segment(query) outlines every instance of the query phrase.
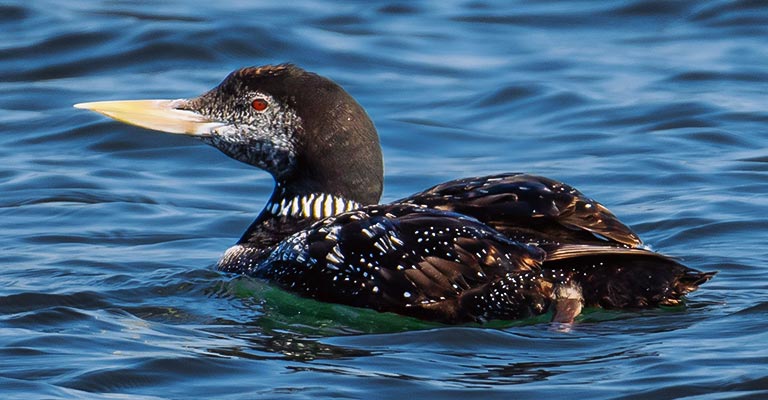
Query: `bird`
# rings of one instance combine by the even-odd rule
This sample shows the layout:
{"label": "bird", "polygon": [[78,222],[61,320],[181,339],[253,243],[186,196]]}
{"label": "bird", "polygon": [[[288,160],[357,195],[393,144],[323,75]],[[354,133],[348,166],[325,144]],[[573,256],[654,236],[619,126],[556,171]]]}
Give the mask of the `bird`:
{"label": "bird", "polygon": [[287,291],[316,300],[393,313],[446,324],[483,323],[493,320],[517,320],[549,314],[552,322],[572,324],[585,308],[641,309],[684,304],[684,296],[717,274],[689,268],[675,259],[650,250],[635,233],[604,206],[565,183],[528,173],[504,173],[449,181],[387,204],[378,204],[383,190],[383,163],[378,131],[364,109],[347,91],[330,79],[288,63],[241,68],[229,74],[218,86],[196,97],[172,100],[128,100],[79,103],[74,107],[94,111],[122,122],[152,130],[195,137],[232,158],[271,173],[275,188],[263,209],[236,244],[226,250],[216,266],[220,271],[263,279]]}

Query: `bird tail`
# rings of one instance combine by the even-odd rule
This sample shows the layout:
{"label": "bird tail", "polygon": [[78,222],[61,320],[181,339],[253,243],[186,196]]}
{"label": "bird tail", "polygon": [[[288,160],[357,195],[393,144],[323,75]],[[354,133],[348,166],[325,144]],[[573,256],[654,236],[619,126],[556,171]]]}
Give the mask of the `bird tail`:
{"label": "bird tail", "polygon": [[655,307],[661,305],[675,306],[680,304],[684,295],[693,291],[713,277],[717,272],[703,272],[687,267],[674,259],[648,250],[637,248],[619,248],[606,246],[584,245],[554,245],[547,249],[547,257],[542,267],[545,272],[551,273],[555,279],[572,280],[582,287],[585,306],[598,306],[610,309]]}

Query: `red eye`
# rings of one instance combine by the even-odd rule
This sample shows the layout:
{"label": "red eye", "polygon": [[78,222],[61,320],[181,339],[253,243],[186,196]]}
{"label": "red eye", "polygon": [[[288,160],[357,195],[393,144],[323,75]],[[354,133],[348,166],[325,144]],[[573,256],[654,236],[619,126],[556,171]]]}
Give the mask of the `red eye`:
{"label": "red eye", "polygon": [[252,106],[256,111],[264,111],[269,105],[269,103],[265,100],[260,98],[258,98],[254,100],[253,99]]}

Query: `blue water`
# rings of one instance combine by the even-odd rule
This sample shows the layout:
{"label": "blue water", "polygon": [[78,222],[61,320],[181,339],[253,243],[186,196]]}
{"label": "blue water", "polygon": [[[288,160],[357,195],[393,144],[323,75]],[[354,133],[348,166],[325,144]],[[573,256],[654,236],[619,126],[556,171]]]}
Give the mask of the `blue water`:
{"label": "blue water", "polygon": [[[768,398],[768,8],[760,1],[579,1],[557,2],[462,1],[407,2],[223,1],[212,2],[34,1],[7,0],[0,5],[0,380],[1,398],[296,398],[680,398],[707,399]],[[237,240],[271,194],[272,178],[190,138],[144,131],[71,107],[76,102],[114,99],[187,97],[209,89],[236,67],[290,61],[335,79],[353,94],[378,124],[386,162],[385,202],[452,178],[521,170],[566,181],[608,206],[657,250],[680,258],[693,268],[721,272],[690,297],[686,309],[618,313],[589,310],[570,332],[558,331],[543,320],[487,326],[442,327],[396,316],[299,299],[256,280],[218,273],[213,266],[223,251]]]}

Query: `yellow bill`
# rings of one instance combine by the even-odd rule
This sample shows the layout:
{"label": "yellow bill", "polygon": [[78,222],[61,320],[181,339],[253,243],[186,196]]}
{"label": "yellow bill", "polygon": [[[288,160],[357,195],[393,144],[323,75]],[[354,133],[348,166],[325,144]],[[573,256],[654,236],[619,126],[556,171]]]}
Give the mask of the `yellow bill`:
{"label": "yellow bill", "polygon": [[75,104],[74,108],[87,109],[105,115],[118,121],[148,129],[164,132],[197,136],[209,136],[213,130],[226,124],[222,122],[212,120],[192,111],[177,108],[186,101],[181,99],[179,100],[127,100],[92,102]]}

